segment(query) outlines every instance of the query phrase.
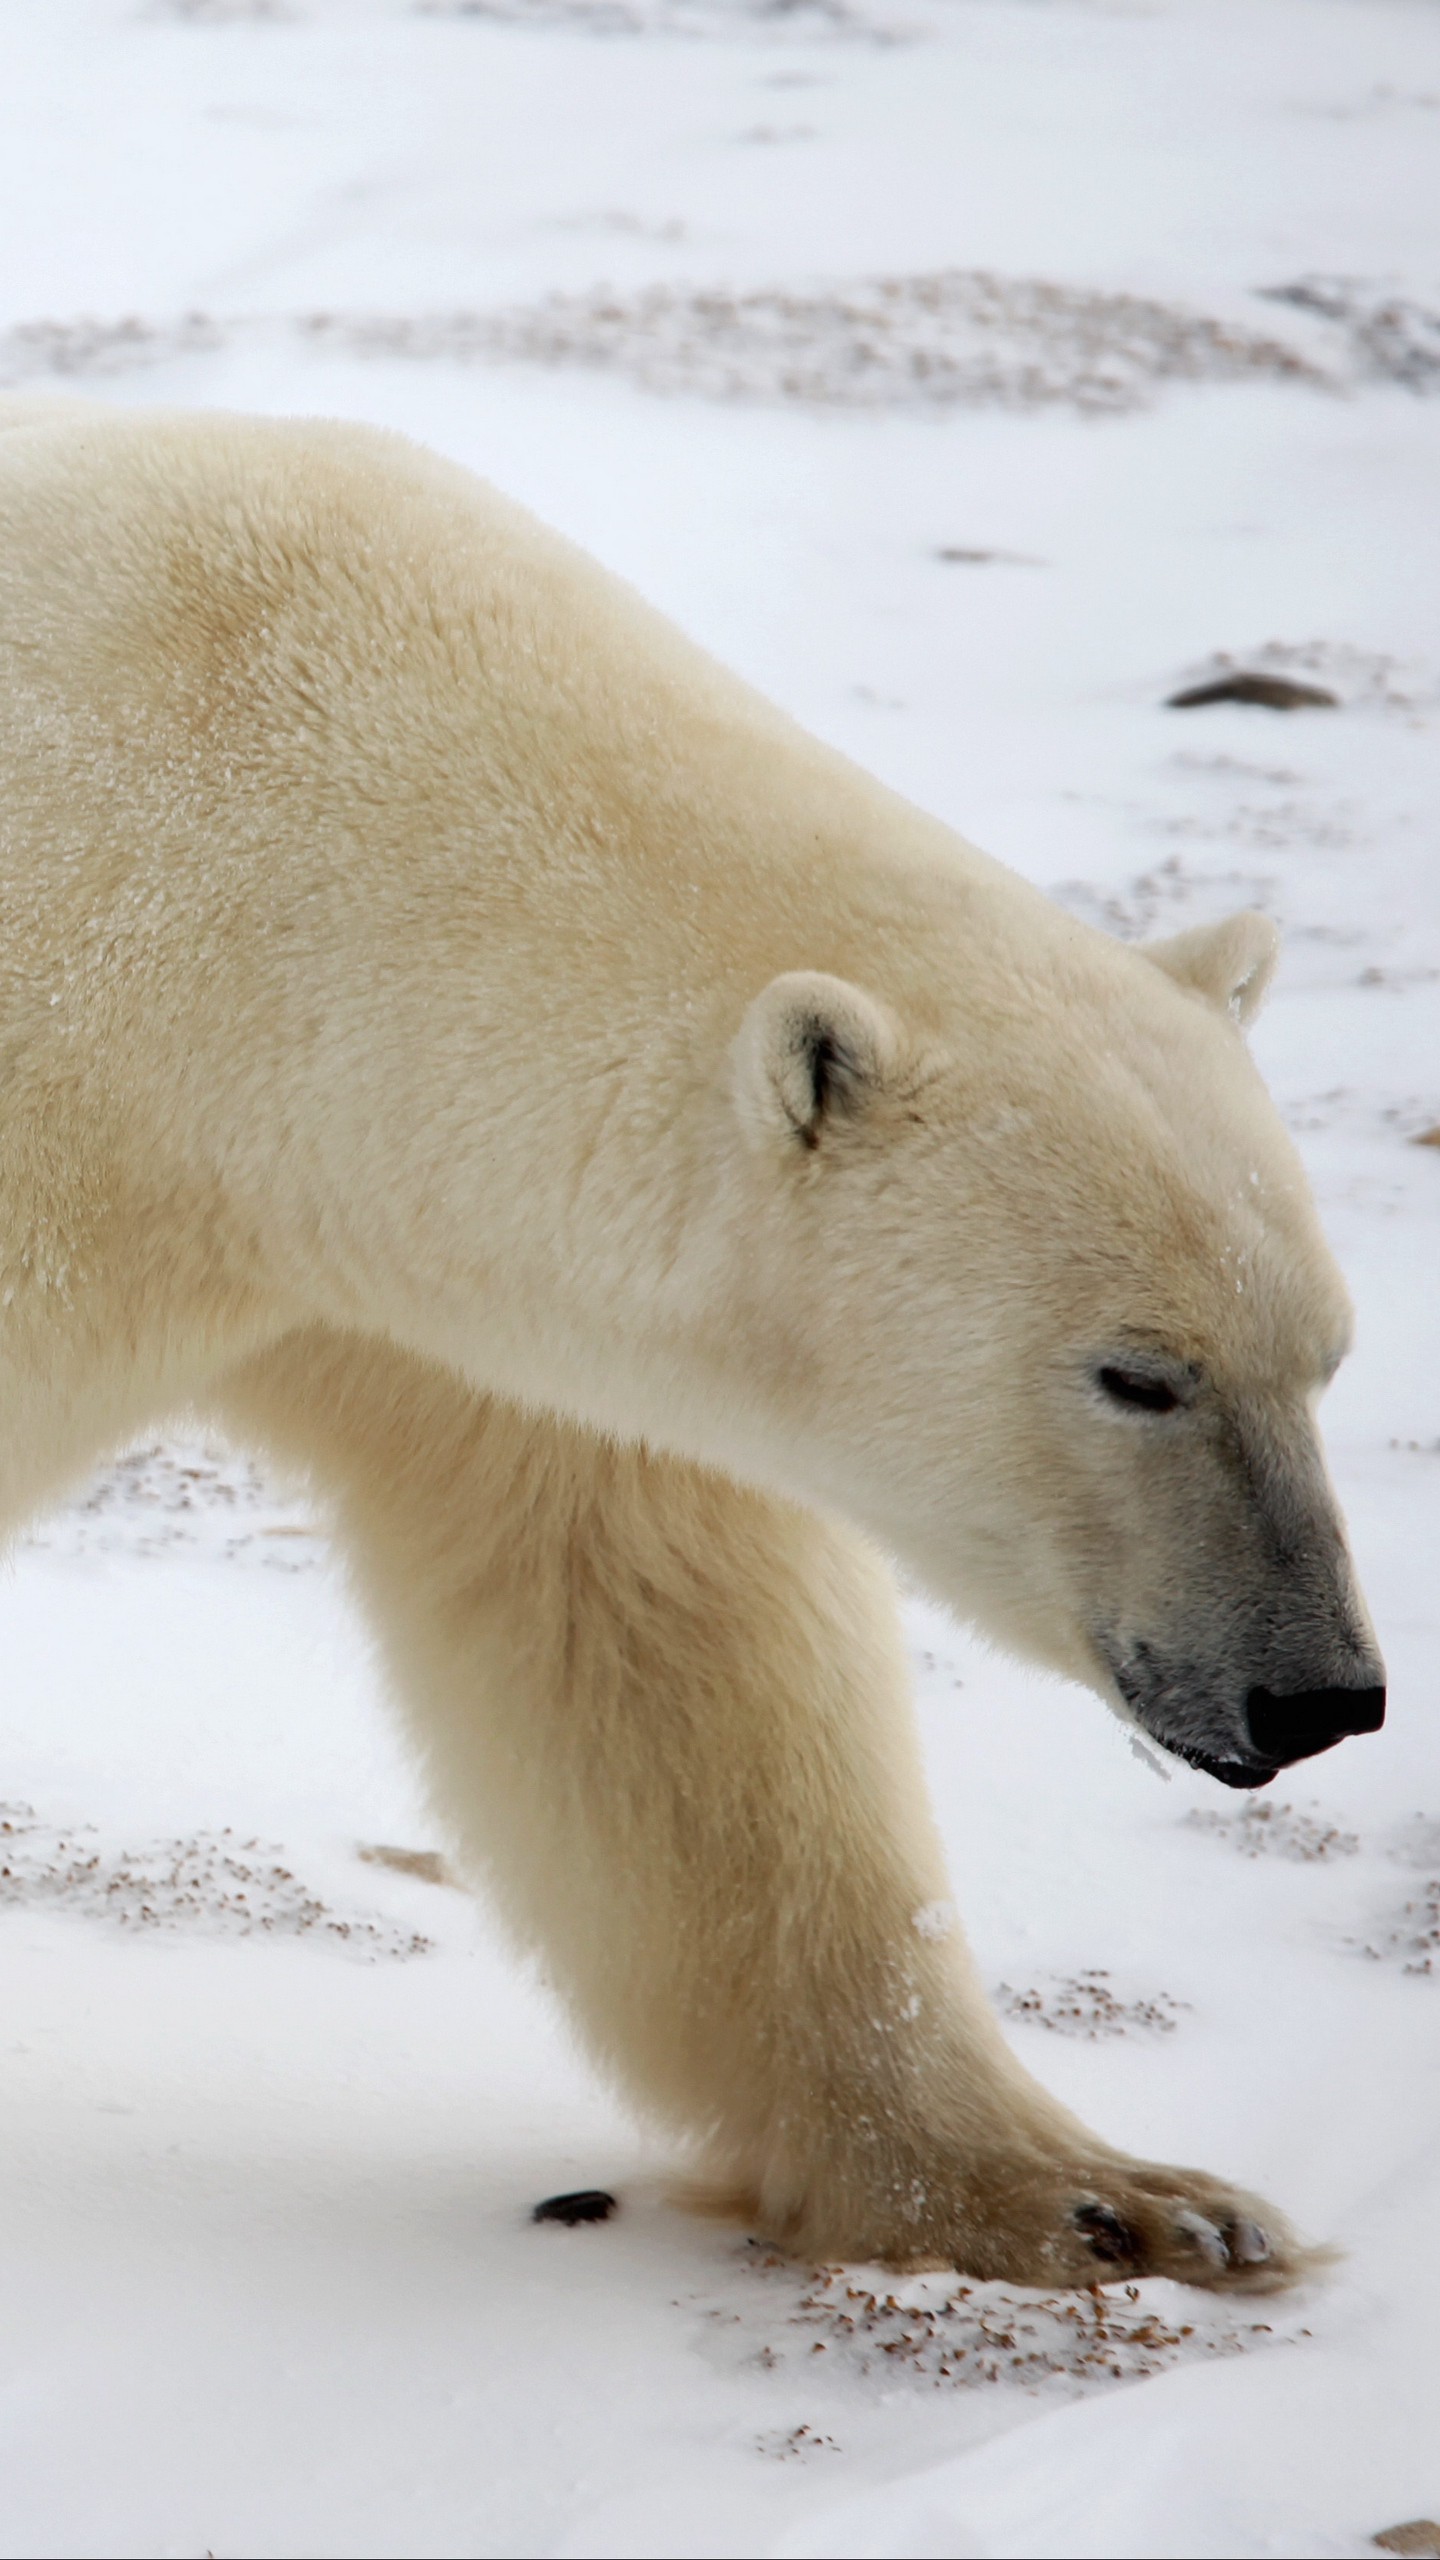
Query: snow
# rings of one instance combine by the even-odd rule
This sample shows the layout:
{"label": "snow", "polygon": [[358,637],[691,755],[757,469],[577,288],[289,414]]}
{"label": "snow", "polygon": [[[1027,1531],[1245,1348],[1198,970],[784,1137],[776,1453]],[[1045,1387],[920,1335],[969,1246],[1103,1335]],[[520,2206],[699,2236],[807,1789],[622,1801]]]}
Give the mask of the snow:
{"label": "snow", "polygon": [[[1411,1143],[1440,1121],[1440,907],[1432,842],[1440,705],[1437,419],[1440,24],[1431,0],[643,0],[4,1],[0,132],[0,378],[111,396],[356,415],[403,427],[472,464],[573,533],[818,730],[1111,930],[1159,931],[1256,901],[1286,924],[1286,960],[1256,1046],[1304,1152],[1358,1304],[1358,1347],[1327,1402],[1329,1446],[1392,1675],[1392,1721],[1240,1808],[1191,1772],[1160,1786],[1095,1702],[989,1656],[919,1597],[909,1607],[924,1736],[962,1913],[1019,2051],[1112,2139],[1251,2182],[1346,2252],[1329,2279],[1255,2314],[1157,2284],[1086,2307],[780,2264],[668,2200],[666,2155],[630,2126],[466,1896],[360,1852],[437,1845],[318,1523],[232,1456],[181,1440],[139,1455],[17,1550],[5,1581],[0,1960],[7,2209],[0,2223],[0,2549],[18,2554],[1346,2554],[1440,2499],[1440,1792],[1433,1719],[1440,1511],[1440,1151]],[[1327,686],[1335,711],[1160,707],[1226,661]],[[536,2199],[601,2184],[622,2200],[605,2225],[533,2226]]]}

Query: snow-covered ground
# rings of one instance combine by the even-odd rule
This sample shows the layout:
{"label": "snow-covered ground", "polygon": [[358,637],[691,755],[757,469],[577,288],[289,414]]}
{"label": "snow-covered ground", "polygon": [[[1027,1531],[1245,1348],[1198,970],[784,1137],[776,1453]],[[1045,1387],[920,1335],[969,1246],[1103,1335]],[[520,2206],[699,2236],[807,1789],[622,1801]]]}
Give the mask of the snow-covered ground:
{"label": "snow-covered ground", "polygon": [[[361,1851],[436,1846],[317,1524],[233,1457],[179,1442],[134,1458],[17,1552],[0,1595],[0,2089],[0,2548],[11,2554],[1349,2554],[1398,2519],[1440,2512],[1440,1367],[1436,1337],[1440,1123],[1440,505],[1440,15],[1433,0],[814,0],[0,0],[0,378],[113,396],[356,415],[402,426],[479,468],[597,551],[809,723],[1088,915],[1130,934],[1262,903],[1288,927],[1286,967],[1256,1044],[1310,1165],[1360,1309],[1359,1348],[1329,1400],[1330,1445],[1392,1675],[1392,1721],[1251,1804],[1183,1772],[1161,1787],[1094,1701],[991,1659],[920,1600],[911,1609],[921,1715],[962,1906],[1021,2052],[1112,2138],[1253,2182],[1348,2253],[1326,2284],[1257,2318],[1160,2285],[1086,2305],[784,2266],[666,2202],[666,2166],[585,2072],[553,2013],[461,1893]],[[1166,696],[1227,658],[1331,689],[1330,710],[1164,709]],[[613,2222],[573,2232],[529,2223],[535,2198],[596,2183],[622,2196]]]}

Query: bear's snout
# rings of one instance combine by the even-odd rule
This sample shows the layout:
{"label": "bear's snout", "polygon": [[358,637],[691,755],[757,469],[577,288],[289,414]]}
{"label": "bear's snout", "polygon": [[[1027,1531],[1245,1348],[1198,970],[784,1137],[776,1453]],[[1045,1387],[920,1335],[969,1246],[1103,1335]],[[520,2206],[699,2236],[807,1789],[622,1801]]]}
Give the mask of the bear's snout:
{"label": "bear's snout", "polygon": [[1386,1693],[1384,1664],[1371,1646],[1358,1642],[1338,1661],[1321,1659],[1315,1669],[1350,1670],[1350,1680],[1282,1691],[1259,1683],[1236,1691],[1219,1667],[1208,1676],[1198,1670],[1193,1656],[1176,1663],[1148,1644],[1137,1644],[1125,1659],[1115,1647],[1105,1648],[1115,1684],[1134,1719],[1150,1739],[1224,1785],[1245,1790],[1267,1787],[1285,1766],[1321,1754],[1347,1737],[1376,1732],[1385,1721]]}
{"label": "bear's snout", "polygon": [[1259,1758],[1278,1767],[1322,1753],[1346,1737],[1379,1730],[1385,1719],[1386,1690],[1383,1683],[1364,1687],[1324,1687],[1279,1696],[1264,1685],[1250,1689],[1246,1703],[1246,1722],[1252,1749]]}

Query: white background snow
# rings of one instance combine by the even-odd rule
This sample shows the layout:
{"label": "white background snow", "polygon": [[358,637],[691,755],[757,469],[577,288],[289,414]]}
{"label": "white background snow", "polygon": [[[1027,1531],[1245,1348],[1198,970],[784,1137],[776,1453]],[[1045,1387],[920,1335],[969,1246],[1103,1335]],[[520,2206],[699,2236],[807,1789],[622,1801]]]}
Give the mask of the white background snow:
{"label": "white background snow", "polygon": [[[1388,1728],[1282,1780],[1257,1817],[1197,1775],[1158,1784],[1096,1701],[988,1657],[920,1600],[911,1608],[920,1708],[961,1906],[1025,2059],[1113,2139],[1252,2182],[1348,2254],[1298,2303],[1221,2310],[1163,2285],[1111,2300],[1112,2345],[1037,2301],[784,2268],[666,2202],[667,2160],[595,2085],[547,2003],[460,1893],[360,1861],[360,1843],[438,1846],[318,1528],[236,1460],[179,1443],[134,1461],[17,1550],[0,1593],[0,2065],[0,2547],[9,2554],[1351,2554],[1397,2519],[1440,2511],[1440,1373],[1440,1149],[1412,1143],[1440,1119],[1440,505],[1440,7],[1428,0],[499,0],[415,8],[403,0],[2,0],[0,16],[0,378],[120,398],[348,414],[398,425],[464,459],[574,534],[814,727],[1083,912],[1130,934],[1262,903],[1287,926],[1285,969],[1256,1045],[1309,1165],[1359,1306],[1358,1349],[1327,1404],[1330,1447],[1393,1678]],[[1341,697],[1329,712],[1160,707],[1220,654],[1309,676]],[[574,2234],[528,2222],[534,2199],[591,2183],[619,2191],[618,2219]]]}

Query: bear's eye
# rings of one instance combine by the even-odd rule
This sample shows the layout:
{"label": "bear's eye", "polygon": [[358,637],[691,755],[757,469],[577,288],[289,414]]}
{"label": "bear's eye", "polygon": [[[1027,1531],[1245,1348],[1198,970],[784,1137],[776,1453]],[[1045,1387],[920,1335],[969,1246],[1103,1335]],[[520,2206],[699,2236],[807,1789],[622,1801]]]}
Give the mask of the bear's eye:
{"label": "bear's eye", "polygon": [[1104,1393],[1114,1402],[1131,1409],[1160,1414],[1172,1413],[1181,1405],[1181,1396],[1171,1384],[1157,1377],[1106,1364],[1097,1371],[1097,1382]]}

